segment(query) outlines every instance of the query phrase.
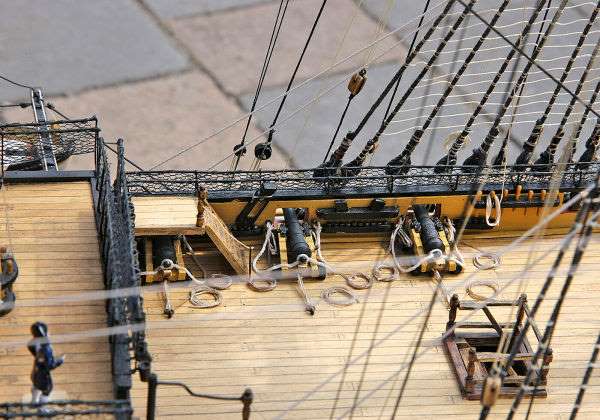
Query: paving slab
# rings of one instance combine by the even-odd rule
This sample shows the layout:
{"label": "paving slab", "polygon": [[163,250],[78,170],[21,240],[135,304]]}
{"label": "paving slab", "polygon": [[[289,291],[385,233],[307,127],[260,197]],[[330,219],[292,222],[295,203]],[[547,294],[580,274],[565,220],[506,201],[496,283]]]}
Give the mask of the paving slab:
{"label": "paving slab", "polygon": [[177,18],[192,15],[218,12],[267,2],[275,0],[143,0],[157,15],[164,19]]}
{"label": "paving slab", "polygon": [[[181,71],[189,65],[186,56],[176,49],[172,42],[134,0],[97,0],[93,1],[57,0],[50,2],[39,0],[23,0],[16,2],[4,1],[0,15],[0,56],[2,60],[2,74],[30,85],[43,86],[49,94],[60,94],[79,91],[84,89],[137,80]],[[24,93],[22,89],[0,83],[0,101],[20,99]]]}
{"label": "paving slab", "polygon": [[[181,19],[169,21],[177,37],[187,45],[196,57],[220,82],[227,91],[236,94],[247,93],[255,90],[279,3],[268,3],[247,9],[237,9],[229,12]],[[296,80],[302,80],[314,75],[334,63],[337,51],[347,29],[348,33],[338,56],[338,60],[371,43],[376,37],[378,25],[350,0],[336,0],[326,6],[313,39],[306,54]],[[275,86],[287,84],[301,52],[322,1],[318,0],[298,0],[290,3],[264,86]],[[335,71],[351,69],[367,60],[368,52],[359,54],[353,59],[337,67]],[[373,48],[372,56],[376,56],[384,49],[394,47],[398,41],[391,37]],[[404,55],[405,51],[401,46],[397,46],[381,60],[390,60]]]}
{"label": "paving slab", "polygon": [[[112,88],[99,89],[65,98],[50,98],[58,109],[72,118],[94,115],[98,117],[102,135],[106,141],[114,141],[121,136],[125,141],[126,155],[140,166],[147,168],[170,156],[182,148],[199,140],[244,114],[237,104],[223,95],[207,76],[197,71],[185,74],[167,77],[157,80],[134,83]],[[165,164],[161,169],[205,169],[230,153],[241,137],[243,127],[241,123],[204,144]],[[32,121],[31,111],[11,110],[4,115],[7,120]],[[278,155],[264,166],[282,168],[285,162]],[[252,161],[247,155],[240,168],[247,168]],[[259,135],[257,129],[251,126],[249,138]],[[228,169],[230,161],[228,159],[219,169]]]}

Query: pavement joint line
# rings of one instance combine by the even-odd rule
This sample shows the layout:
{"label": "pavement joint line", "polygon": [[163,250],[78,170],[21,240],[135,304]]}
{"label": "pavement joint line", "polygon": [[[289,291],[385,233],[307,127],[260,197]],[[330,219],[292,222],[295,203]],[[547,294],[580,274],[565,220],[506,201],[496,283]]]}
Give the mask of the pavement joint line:
{"label": "pavement joint line", "polygon": [[[233,101],[241,112],[245,112],[245,108],[241,98],[228,90],[223,84],[201,61],[197,59],[193,53],[176,35],[173,29],[166,23],[142,0],[135,0],[138,4],[170,39],[175,43],[176,47],[186,55],[195,69],[205,74],[215,85],[220,92],[227,98]],[[282,157],[287,161],[291,158],[282,150],[277,148]]]}
{"label": "pavement joint line", "polygon": [[[478,99],[460,87],[454,87],[453,92],[458,93],[458,96],[469,102],[465,105],[473,110],[474,110],[476,106],[470,102],[474,101],[475,103],[479,103],[480,99]],[[375,24],[379,25],[379,16],[363,6],[361,6],[361,0],[352,0]],[[511,143],[521,148],[525,141],[514,136],[511,129],[509,138]],[[492,122],[496,119],[494,116],[484,108],[479,115],[487,120],[487,121]],[[437,65],[433,65],[430,70],[432,76],[440,77],[444,75],[437,67]],[[399,33],[396,33],[392,36],[397,39],[404,48],[405,52],[408,52],[408,47],[405,42],[405,41],[400,38]],[[389,33],[395,29],[390,26],[390,21],[385,22],[385,28]],[[422,61],[426,62],[429,57],[425,57],[419,52],[416,57]],[[450,79],[446,76],[445,80],[450,84]],[[395,0],[394,7],[397,4]]]}
{"label": "pavement joint line", "polygon": [[[233,12],[245,9],[251,9],[258,8],[262,6],[274,3],[280,0],[266,0],[255,3],[236,5],[229,6],[221,9],[202,11],[189,13],[184,15],[177,16],[165,19],[165,20],[176,21],[183,21],[183,20],[196,18],[208,16],[215,16],[226,13]],[[302,1],[300,0],[291,0],[294,1]]]}
{"label": "pavement joint line", "polygon": [[172,77],[184,76],[198,70],[192,67],[188,67],[180,70],[163,72],[144,77],[131,78],[110,83],[86,86],[84,88],[52,94],[49,98],[50,100],[55,99],[68,98],[96,91],[100,91],[106,89],[112,89],[122,87],[122,86],[133,85],[140,83],[150,82]]}

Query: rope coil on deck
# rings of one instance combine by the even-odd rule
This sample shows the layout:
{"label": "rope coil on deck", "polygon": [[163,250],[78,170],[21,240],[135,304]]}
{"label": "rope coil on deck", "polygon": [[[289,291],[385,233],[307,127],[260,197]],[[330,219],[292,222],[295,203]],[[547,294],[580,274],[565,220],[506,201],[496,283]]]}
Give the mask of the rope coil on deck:
{"label": "rope coil on deck", "polygon": [[[489,252],[480,252],[473,256],[473,264],[477,269],[482,270],[488,270],[493,269],[497,267],[501,264],[501,257],[495,253]],[[485,260],[489,260],[486,263]]]}
{"label": "rope coil on deck", "polygon": [[[358,303],[359,301],[352,291],[345,287],[341,286],[334,286],[326,289],[322,290],[321,295],[322,299],[329,304],[335,306],[349,306],[355,303]],[[339,295],[345,296],[345,299],[337,299],[332,296]]]}
{"label": "rope coil on deck", "polygon": [[484,301],[490,299],[490,297],[479,294],[473,291],[473,288],[478,286],[490,288],[492,291],[491,297],[497,295],[499,290],[499,285],[495,280],[485,279],[482,280],[473,280],[466,284],[465,289],[467,294],[473,299],[479,301]]}

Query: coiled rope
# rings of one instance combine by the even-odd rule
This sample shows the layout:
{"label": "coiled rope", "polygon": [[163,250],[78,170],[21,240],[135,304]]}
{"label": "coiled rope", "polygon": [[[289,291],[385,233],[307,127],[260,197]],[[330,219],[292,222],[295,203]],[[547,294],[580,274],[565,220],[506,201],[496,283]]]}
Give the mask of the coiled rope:
{"label": "coiled rope", "polygon": [[493,269],[497,267],[501,264],[501,260],[500,256],[494,253],[490,252],[478,252],[473,258],[473,264],[477,269],[482,270],[488,270]]}
{"label": "coiled rope", "polygon": [[[169,270],[176,269],[180,271],[184,271],[194,284],[190,291],[189,302],[195,307],[204,309],[219,306],[222,302],[222,295],[219,290],[210,286],[203,281],[198,279],[186,268],[174,263],[171,259],[166,259],[162,261],[161,268],[165,270]],[[165,280],[163,284],[163,292],[165,295],[165,311],[173,309],[169,298],[168,289],[168,281]],[[159,270],[142,272],[139,275],[156,275]],[[211,295],[214,299],[211,301],[207,301],[199,297],[202,295]]]}
{"label": "coiled rope", "polygon": [[486,287],[492,290],[491,296],[497,296],[499,289],[499,284],[494,280],[486,279],[481,280],[473,280],[467,283],[465,287],[467,294],[473,299],[479,301],[484,301],[490,299],[490,297],[479,294],[473,291],[473,288],[478,286],[482,287]]}

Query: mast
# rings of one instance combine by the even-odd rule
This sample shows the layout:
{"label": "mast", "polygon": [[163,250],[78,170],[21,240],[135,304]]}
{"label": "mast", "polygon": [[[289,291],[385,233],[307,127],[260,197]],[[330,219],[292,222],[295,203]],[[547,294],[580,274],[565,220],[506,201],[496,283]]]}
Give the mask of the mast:
{"label": "mast", "polygon": [[49,128],[47,124],[47,115],[46,115],[44,99],[41,89],[37,88],[31,90],[31,100],[35,121],[38,124],[37,129],[40,141],[38,149],[40,162],[43,170],[46,171],[54,171],[58,170],[58,166],[52,145],[52,141],[50,137]]}

